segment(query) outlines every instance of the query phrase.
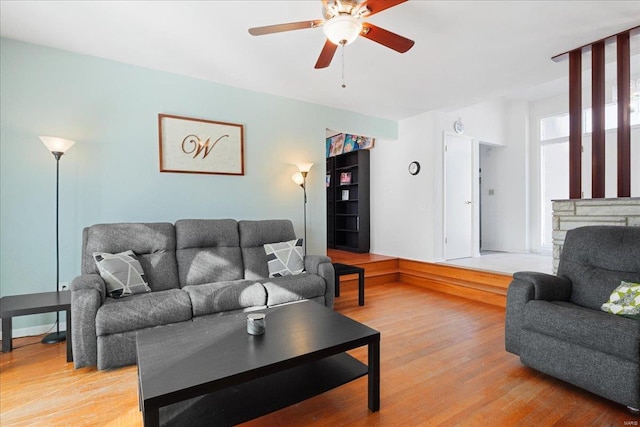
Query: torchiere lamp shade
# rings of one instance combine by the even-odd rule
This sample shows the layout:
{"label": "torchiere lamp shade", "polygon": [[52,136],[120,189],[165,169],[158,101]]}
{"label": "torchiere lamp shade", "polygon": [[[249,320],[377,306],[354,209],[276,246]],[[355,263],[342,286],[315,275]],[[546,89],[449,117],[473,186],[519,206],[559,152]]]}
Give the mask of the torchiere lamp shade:
{"label": "torchiere lamp shade", "polygon": [[64,153],[75,144],[75,141],[70,140],[57,137],[47,136],[39,136],[40,139],[49,150],[53,153],[57,152],[65,154]]}

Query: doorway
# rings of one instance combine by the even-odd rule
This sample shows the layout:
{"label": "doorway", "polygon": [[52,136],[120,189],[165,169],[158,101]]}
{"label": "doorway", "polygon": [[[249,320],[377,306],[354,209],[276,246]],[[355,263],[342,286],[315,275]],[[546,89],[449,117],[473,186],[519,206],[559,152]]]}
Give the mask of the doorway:
{"label": "doorway", "polygon": [[445,224],[444,255],[445,260],[473,257],[474,243],[474,183],[473,138],[465,136],[445,133],[444,141],[445,187],[444,220]]}

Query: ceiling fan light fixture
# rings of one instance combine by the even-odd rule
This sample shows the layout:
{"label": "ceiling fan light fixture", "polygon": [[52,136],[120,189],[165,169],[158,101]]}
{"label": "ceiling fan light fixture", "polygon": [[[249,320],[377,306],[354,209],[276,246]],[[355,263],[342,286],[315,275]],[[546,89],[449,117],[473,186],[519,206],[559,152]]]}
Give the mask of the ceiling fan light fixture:
{"label": "ceiling fan light fixture", "polygon": [[362,30],[362,23],[356,18],[348,14],[342,14],[334,17],[325,22],[323,29],[324,33],[329,40],[336,45],[347,45],[353,42],[358,36]]}

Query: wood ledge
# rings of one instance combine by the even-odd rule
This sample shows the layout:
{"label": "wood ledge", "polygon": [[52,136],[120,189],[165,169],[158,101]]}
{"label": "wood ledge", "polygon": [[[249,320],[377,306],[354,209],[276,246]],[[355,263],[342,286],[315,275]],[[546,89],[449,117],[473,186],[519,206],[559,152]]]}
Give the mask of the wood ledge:
{"label": "wood ledge", "polygon": [[[503,273],[459,267],[448,265],[366,254],[354,254],[350,256],[346,252],[329,250],[329,255],[334,262],[341,262],[365,268],[365,283],[371,285],[398,282],[418,286],[461,297],[502,307],[506,307],[506,295],[508,287],[512,279],[512,275]],[[357,286],[357,275],[346,275],[341,278],[341,286]]]}

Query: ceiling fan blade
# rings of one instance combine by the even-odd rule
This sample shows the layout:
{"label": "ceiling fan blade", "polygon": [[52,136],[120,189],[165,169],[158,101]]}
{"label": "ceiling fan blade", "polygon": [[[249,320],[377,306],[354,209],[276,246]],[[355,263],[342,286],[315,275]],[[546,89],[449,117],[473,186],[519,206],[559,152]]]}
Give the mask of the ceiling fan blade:
{"label": "ceiling fan blade", "polygon": [[370,16],[392,7],[396,6],[409,0],[367,0],[363,6],[366,6],[370,12],[364,16]]}
{"label": "ceiling fan blade", "polygon": [[327,40],[325,44],[315,65],[315,69],[327,68],[330,64],[337,49],[337,45],[333,44],[331,41]]}
{"label": "ceiling fan blade", "polygon": [[256,36],[269,34],[282,32],[295,30],[315,28],[322,25],[325,22],[321,20],[312,20],[308,21],[297,22],[281,24],[250,28],[249,31],[250,34]]}
{"label": "ceiling fan blade", "polygon": [[361,33],[362,36],[403,54],[413,47],[414,41],[374,25],[369,23],[363,23],[363,30]]}

